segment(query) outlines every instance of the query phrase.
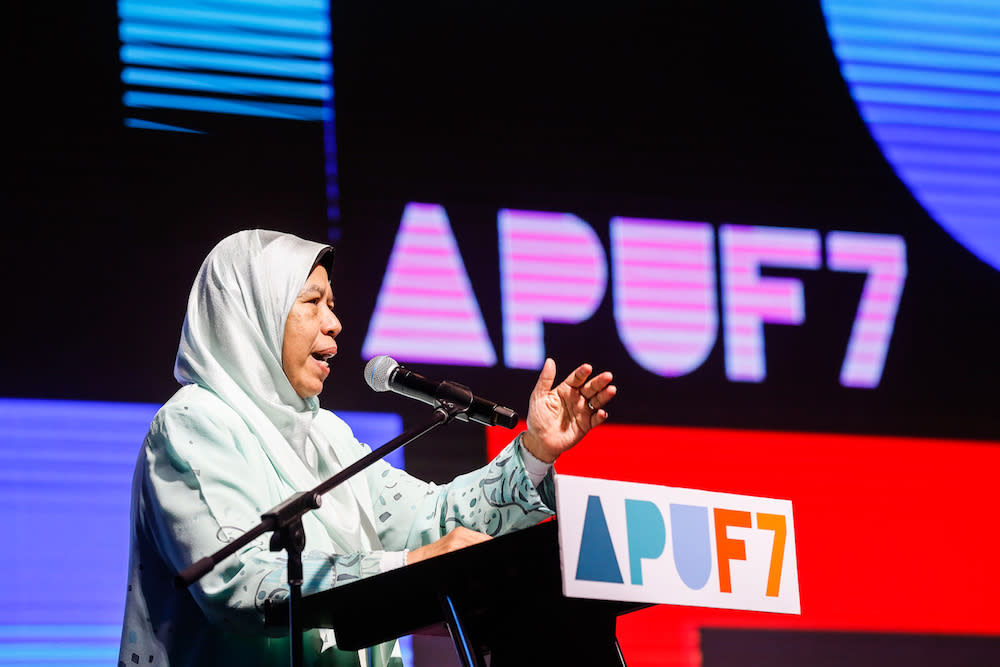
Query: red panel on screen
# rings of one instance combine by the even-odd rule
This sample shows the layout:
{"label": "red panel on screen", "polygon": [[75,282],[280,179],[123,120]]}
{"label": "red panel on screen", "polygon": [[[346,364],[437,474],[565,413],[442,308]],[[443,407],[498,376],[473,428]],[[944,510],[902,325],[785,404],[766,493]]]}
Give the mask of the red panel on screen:
{"label": "red panel on screen", "polygon": [[[1000,463],[1000,445],[965,441],[642,426],[605,425],[591,433],[583,444],[561,458],[556,470],[568,474],[787,499],[793,503],[802,615],[796,616],[663,605],[627,616],[619,624],[619,638],[630,660],[657,654],[656,665],[672,654],[683,664],[697,626],[965,634],[1000,634],[1000,615],[996,611],[1000,582],[993,574],[998,550],[996,487]],[[509,441],[510,434],[490,428],[487,441],[492,456]]]}

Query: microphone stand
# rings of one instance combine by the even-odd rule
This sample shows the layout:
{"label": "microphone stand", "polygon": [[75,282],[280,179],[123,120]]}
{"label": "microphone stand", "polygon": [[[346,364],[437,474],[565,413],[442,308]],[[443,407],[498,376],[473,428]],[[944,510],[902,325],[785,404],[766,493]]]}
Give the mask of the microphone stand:
{"label": "microphone stand", "polygon": [[176,576],[174,581],[177,588],[185,588],[198,581],[222,561],[266,532],[272,532],[270,551],[286,550],[288,555],[287,574],[289,589],[289,638],[291,667],[302,667],[304,660],[302,637],[303,627],[298,611],[302,597],[303,569],[301,555],[305,546],[305,536],[301,517],[320,506],[323,495],[396,449],[410,443],[468,410],[473,400],[472,392],[464,389],[463,404],[441,399],[428,422],[410,429],[366,455],[310,490],[296,493],[283,502],[262,514],[259,524],[214,553],[195,562]]}

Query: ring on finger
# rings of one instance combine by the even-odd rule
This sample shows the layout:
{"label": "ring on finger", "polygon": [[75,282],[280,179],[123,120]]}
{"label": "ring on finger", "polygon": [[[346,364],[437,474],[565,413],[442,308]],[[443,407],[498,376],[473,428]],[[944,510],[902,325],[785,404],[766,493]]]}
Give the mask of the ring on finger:
{"label": "ring on finger", "polygon": [[587,400],[587,405],[590,410],[594,412],[596,412],[599,408],[595,407],[590,399]]}

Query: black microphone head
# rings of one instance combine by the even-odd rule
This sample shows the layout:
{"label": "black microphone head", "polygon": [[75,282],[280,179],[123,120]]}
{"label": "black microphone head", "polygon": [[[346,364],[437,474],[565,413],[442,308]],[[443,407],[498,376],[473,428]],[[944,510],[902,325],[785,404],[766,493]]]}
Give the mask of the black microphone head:
{"label": "black microphone head", "polygon": [[364,371],[365,380],[372,389],[377,392],[384,392],[390,390],[389,381],[393,371],[400,366],[396,361],[387,355],[380,355],[371,359],[367,364]]}

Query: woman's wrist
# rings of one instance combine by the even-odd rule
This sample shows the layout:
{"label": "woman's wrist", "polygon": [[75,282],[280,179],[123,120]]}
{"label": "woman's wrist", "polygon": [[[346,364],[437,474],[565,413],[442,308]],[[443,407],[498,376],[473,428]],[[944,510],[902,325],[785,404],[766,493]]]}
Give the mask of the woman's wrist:
{"label": "woman's wrist", "polygon": [[555,457],[549,459],[544,450],[541,440],[529,430],[524,430],[521,435],[521,444],[530,454],[543,463],[550,465],[554,463]]}
{"label": "woman's wrist", "polygon": [[530,451],[524,443],[524,440],[522,436],[519,446],[519,454],[526,473],[533,486],[537,487],[548,474],[552,467],[552,463],[548,463],[541,460]]}

